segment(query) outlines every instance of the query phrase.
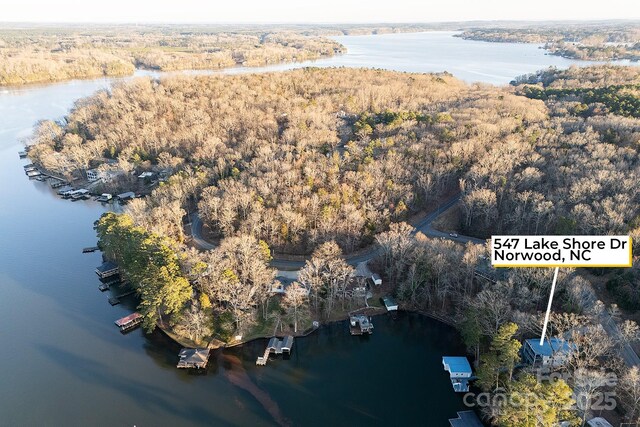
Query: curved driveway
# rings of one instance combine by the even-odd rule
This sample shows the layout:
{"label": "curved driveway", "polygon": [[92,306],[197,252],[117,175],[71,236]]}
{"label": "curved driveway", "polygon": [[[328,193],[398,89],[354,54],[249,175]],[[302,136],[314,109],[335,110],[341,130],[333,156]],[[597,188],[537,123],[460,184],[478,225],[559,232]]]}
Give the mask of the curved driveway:
{"label": "curved driveway", "polygon": [[[433,221],[439,216],[457,204],[461,197],[461,193],[458,193],[412,226],[416,227],[414,233],[420,232],[430,237],[442,238],[462,243],[470,242],[480,244],[484,244],[485,240],[467,236],[457,235],[454,237],[448,233],[437,230],[432,227]],[[197,211],[191,215],[191,235],[194,244],[198,249],[205,250],[215,249],[215,245],[205,240],[202,234],[202,229],[203,225]],[[297,270],[304,266],[305,260],[291,260],[279,257],[276,255],[271,262],[271,266],[280,270]],[[347,262],[354,266],[367,261],[378,255],[380,248],[376,246],[372,246],[371,248],[362,253],[346,257]]]}

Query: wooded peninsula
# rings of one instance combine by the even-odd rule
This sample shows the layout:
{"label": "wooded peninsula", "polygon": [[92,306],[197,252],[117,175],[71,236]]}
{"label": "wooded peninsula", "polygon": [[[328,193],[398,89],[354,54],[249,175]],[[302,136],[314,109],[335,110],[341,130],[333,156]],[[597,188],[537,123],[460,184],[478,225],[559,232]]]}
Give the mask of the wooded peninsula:
{"label": "wooded peninsula", "polygon": [[243,66],[252,67],[287,62],[310,60],[345,53],[345,47],[326,37],[337,35],[353,35],[424,31],[428,29],[452,28],[450,24],[342,25],[303,26],[297,25],[230,26],[226,25],[72,25],[64,26],[7,24],[0,31],[0,85],[17,85],[109,76],[125,76],[133,74],[136,69],[165,71],[186,70],[214,70]]}
{"label": "wooded peninsula", "polygon": [[563,23],[494,27],[465,29],[459,36],[465,39],[493,42],[528,43],[542,44],[547,51],[551,54],[573,59],[598,61],[621,60],[640,61],[640,23],[632,21],[628,22],[569,23]]}

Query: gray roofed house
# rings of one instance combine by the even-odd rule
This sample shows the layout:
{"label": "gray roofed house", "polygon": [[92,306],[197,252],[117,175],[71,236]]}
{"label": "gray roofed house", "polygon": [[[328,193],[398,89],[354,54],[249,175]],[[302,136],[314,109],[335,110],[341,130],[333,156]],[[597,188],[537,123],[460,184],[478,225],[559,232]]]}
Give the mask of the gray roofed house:
{"label": "gray roofed house", "polygon": [[550,366],[556,367],[564,365],[567,361],[571,352],[575,349],[575,345],[565,340],[553,337],[544,340],[541,346],[539,338],[525,340],[521,350],[521,353],[525,362],[533,365]]}

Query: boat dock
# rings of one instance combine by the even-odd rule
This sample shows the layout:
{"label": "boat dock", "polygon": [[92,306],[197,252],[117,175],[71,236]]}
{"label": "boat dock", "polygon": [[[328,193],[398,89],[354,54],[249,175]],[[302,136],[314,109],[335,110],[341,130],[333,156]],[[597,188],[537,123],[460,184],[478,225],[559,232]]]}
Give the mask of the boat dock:
{"label": "boat dock", "polygon": [[206,368],[210,354],[210,350],[206,348],[197,348],[193,349],[187,348],[183,348],[179,353],[179,361],[176,368],[198,369],[202,369]]}
{"label": "boat dock", "polygon": [[276,337],[272,337],[269,341],[267,346],[262,356],[259,356],[256,361],[256,365],[262,366],[266,365],[270,354],[285,354],[289,355],[293,346],[294,340],[293,336],[286,336],[281,340]]}
{"label": "boat dock", "polygon": [[449,373],[452,386],[455,392],[469,392],[469,381],[474,379],[471,367],[466,357],[448,356],[442,357],[443,369]]}
{"label": "boat dock", "polygon": [[351,335],[358,335],[371,334],[373,330],[373,325],[370,318],[362,314],[356,315],[350,315],[350,331]]}
{"label": "boat dock", "polygon": [[120,304],[122,298],[131,295],[135,293],[135,290],[130,290],[128,291],[123,293],[116,296],[110,297],[107,301],[113,306]]}
{"label": "boat dock", "polygon": [[50,184],[51,188],[55,189],[63,187],[68,185],[69,184],[65,181],[59,180],[55,178],[51,178],[50,180]]}
{"label": "boat dock", "polygon": [[91,247],[87,247],[82,249],[82,253],[92,253],[99,250],[99,248],[98,246],[95,246]]}
{"label": "boat dock", "polygon": [[130,331],[134,329],[142,323],[143,319],[142,315],[136,312],[117,320],[114,322],[119,328],[122,333]]}
{"label": "boat dock", "polygon": [[112,201],[113,198],[111,194],[107,193],[104,193],[99,196],[96,197],[95,200],[102,203],[106,203]]}
{"label": "boat dock", "polygon": [[88,199],[90,196],[90,192],[86,189],[81,189],[74,191],[70,196],[72,200]]}
{"label": "boat dock", "polygon": [[36,169],[32,170],[27,170],[25,171],[26,175],[30,178],[34,178],[39,176],[42,175],[40,171]]}
{"label": "boat dock", "polygon": [[97,267],[95,271],[98,276],[102,279],[103,279],[119,274],[119,269],[117,265],[111,262],[104,262],[101,266]]}

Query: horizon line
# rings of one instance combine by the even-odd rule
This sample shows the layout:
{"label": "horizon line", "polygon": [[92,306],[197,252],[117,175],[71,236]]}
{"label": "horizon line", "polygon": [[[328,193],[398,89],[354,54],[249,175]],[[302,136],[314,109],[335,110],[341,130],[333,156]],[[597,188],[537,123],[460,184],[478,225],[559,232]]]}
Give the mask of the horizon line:
{"label": "horizon line", "polygon": [[23,20],[9,21],[0,21],[0,25],[10,24],[15,25],[33,24],[46,25],[68,24],[75,25],[253,25],[257,26],[272,25],[298,25],[307,26],[314,25],[325,26],[348,25],[426,25],[449,24],[480,23],[530,23],[534,24],[545,23],[591,23],[614,22],[640,23],[640,17],[632,18],[599,18],[577,19],[526,19],[480,19],[458,20],[426,21],[308,21],[141,21],[46,21],[27,21]]}

